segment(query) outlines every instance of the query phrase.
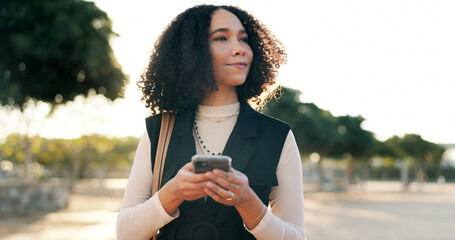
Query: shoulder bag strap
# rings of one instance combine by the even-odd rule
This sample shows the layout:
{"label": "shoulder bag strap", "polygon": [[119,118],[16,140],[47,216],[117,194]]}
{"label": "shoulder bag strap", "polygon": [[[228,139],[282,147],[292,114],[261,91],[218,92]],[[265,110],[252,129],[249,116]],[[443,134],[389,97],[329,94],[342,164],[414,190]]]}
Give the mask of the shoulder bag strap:
{"label": "shoulder bag strap", "polygon": [[161,184],[167,152],[175,120],[175,114],[167,113],[163,113],[162,116],[161,126],[159,136],[157,148],[153,173],[152,186],[152,196],[161,188]]}

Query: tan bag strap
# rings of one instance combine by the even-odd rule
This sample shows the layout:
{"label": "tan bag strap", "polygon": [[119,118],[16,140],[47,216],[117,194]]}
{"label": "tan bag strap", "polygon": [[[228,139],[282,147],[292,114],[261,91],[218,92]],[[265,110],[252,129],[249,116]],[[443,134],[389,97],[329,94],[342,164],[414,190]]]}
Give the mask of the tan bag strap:
{"label": "tan bag strap", "polygon": [[156,152],[154,168],[153,172],[152,187],[152,196],[161,188],[161,184],[166,157],[167,152],[175,120],[175,114],[167,113],[163,113],[162,118],[160,132]]}

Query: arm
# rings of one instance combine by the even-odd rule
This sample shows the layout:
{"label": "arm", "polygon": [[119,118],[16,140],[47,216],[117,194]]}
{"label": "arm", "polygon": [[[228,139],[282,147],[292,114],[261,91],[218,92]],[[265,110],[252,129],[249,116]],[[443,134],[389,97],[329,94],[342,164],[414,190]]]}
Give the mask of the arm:
{"label": "arm", "polygon": [[180,169],[176,176],[164,185],[155,195],[151,196],[152,176],[150,153],[150,142],[147,132],[141,139],[135,157],[122,204],[117,220],[117,235],[118,239],[149,239],[162,227],[179,216],[178,206],[185,200],[194,200],[202,197],[206,195],[203,189],[207,183],[207,177],[203,174],[194,174],[192,165],[190,162]]}
{"label": "arm", "polygon": [[178,217],[179,213],[178,210],[170,216],[163,207],[157,194],[151,196],[152,177],[150,153],[150,140],[146,132],[141,139],[138,146],[129,178],[120,210],[117,219],[116,227],[118,239],[148,239],[155,234],[158,230],[169,222]]}
{"label": "arm", "polygon": [[270,200],[269,208],[259,224],[251,230],[246,229],[258,239],[305,239],[304,226],[304,203],[302,182],[303,184],[302,169],[300,155],[292,131],[289,132],[282,151],[277,169],[278,186],[272,188]]}
{"label": "arm", "polygon": [[272,188],[270,199],[270,210],[265,207],[261,201],[248,184],[248,178],[242,173],[231,168],[230,174],[216,169],[205,174],[214,182],[208,184],[205,190],[208,195],[218,202],[226,205],[235,207],[244,221],[246,229],[258,239],[263,240],[274,239],[292,239],[301,240],[305,239],[303,216],[303,204],[302,171],[300,156],[293,134],[290,130],[287,137],[282,151],[277,169],[278,186]]}

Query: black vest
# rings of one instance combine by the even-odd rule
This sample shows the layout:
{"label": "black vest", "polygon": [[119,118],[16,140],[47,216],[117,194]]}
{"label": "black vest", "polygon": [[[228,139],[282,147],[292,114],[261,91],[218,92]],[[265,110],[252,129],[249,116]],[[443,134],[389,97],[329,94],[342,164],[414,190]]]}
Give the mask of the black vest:
{"label": "black vest", "polygon": [[[248,177],[250,186],[267,207],[271,188],[278,185],[276,170],[284,143],[290,128],[287,124],[259,113],[252,109],[247,102],[242,102],[238,119],[224,149],[223,154],[232,157],[232,168],[242,172]],[[177,239],[212,240],[219,239],[255,239],[249,232],[244,229],[241,218],[235,208],[217,203],[209,197],[206,202],[203,198],[193,201],[185,201],[179,206],[180,216],[162,228],[157,239]],[[177,115],[167,154],[163,177],[163,185],[175,176],[179,169],[187,163],[196,152],[196,147],[192,132],[193,123],[195,115],[194,107],[181,112]],[[161,114],[146,118],[146,124],[151,143],[151,150],[152,172],[153,169],[161,121]]]}

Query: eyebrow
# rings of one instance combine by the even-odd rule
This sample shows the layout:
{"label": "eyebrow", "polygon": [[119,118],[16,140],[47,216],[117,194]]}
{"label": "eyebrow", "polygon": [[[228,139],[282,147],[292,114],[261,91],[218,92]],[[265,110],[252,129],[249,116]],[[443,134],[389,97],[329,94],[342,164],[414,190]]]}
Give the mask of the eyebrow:
{"label": "eyebrow", "polygon": [[[213,31],[213,32],[209,34],[209,37],[218,32],[228,32],[231,30],[227,28],[220,28]],[[245,33],[247,33],[246,30],[243,29],[238,32],[243,33],[247,34]]]}

